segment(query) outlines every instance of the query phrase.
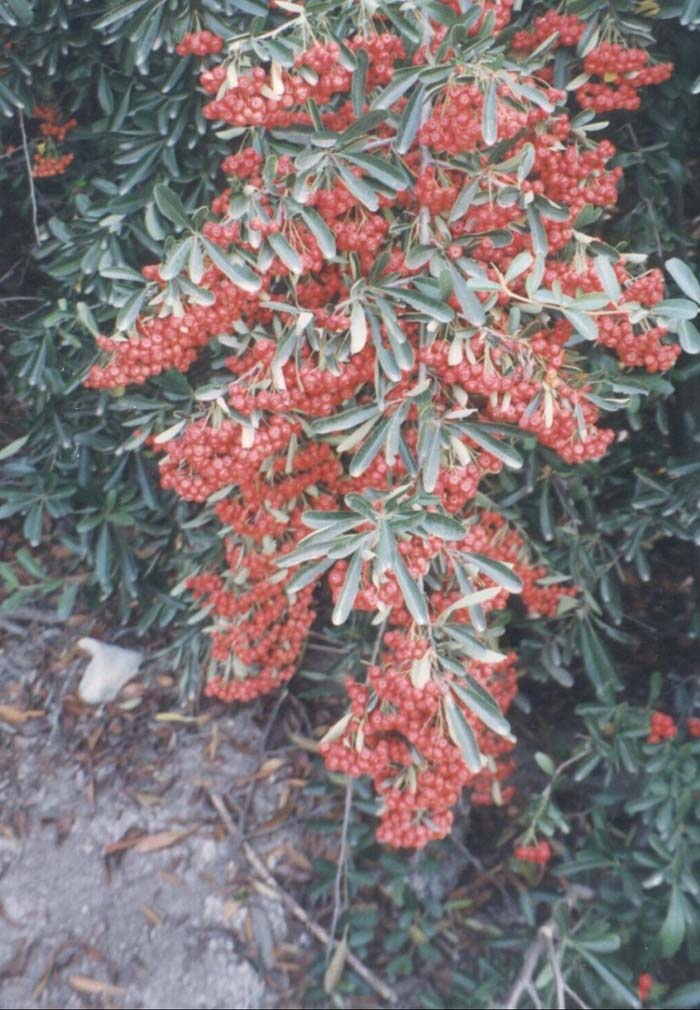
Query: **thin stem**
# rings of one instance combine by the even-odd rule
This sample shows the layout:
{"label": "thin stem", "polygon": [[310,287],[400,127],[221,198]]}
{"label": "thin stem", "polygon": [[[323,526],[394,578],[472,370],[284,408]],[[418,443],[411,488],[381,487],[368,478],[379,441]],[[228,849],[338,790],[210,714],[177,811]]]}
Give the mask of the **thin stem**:
{"label": "thin stem", "polygon": [[40,245],[41,241],[38,224],[38,209],[34,181],[26,131],[25,127],[23,110],[18,111],[19,124],[22,138],[22,144],[27,173],[30,201],[32,209],[32,221],[36,244]]}

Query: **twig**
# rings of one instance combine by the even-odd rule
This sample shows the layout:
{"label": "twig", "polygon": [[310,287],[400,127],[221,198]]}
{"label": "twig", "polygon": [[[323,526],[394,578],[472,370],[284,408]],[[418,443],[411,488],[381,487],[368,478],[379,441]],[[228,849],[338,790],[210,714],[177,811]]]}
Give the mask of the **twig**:
{"label": "twig", "polygon": [[547,948],[548,957],[554,978],[556,994],[557,1010],[566,1010],[565,986],[554,942],[554,931],[555,927],[550,922],[543,926],[541,931],[544,935]]}
{"label": "twig", "polygon": [[590,1010],[589,1006],[581,999],[575,991],[565,984],[564,988],[566,993],[574,999],[578,1004],[581,1008],[581,1010]]}
{"label": "twig", "polygon": [[32,210],[32,221],[36,244],[40,245],[41,241],[38,224],[38,211],[34,181],[24,120],[24,116],[23,112],[20,108],[18,112],[20,130],[22,137],[22,143],[27,173],[29,188],[29,193]]}
{"label": "twig", "polygon": [[9,633],[25,639],[27,633],[26,630],[0,613],[0,628],[1,628]]}
{"label": "twig", "polygon": [[526,991],[533,1003],[535,1010],[542,1010],[542,1003],[536,990],[531,982],[526,985]]}
{"label": "twig", "polygon": [[51,625],[65,624],[65,620],[54,613],[49,612],[30,606],[18,606],[7,612],[11,617],[23,621],[31,621]]}
{"label": "twig", "polygon": [[516,1010],[523,994],[531,987],[532,979],[541,956],[546,951],[546,939],[543,932],[544,927],[539,930],[535,939],[527,950],[521,969],[504,1003],[504,1010]]}
{"label": "twig", "polygon": [[[277,698],[275,705],[264,732],[263,737],[258,748],[258,759],[261,760],[266,752],[267,744],[281,707],[289,692],[285,689]],[[241,836],[244,837],[246,833],[245,829],[248,816],[258,780],[254,778],[250,783],[245,797],[243,803],[242,810],[239,821],[238,830]]]}
{"label": "twig", "polygon": [[[337,941],[332,941],[325,929],[313,921],[295,899],[285,891],[249,843],[244,841],[242,847],[244,855],[253,869],[267,886],[273,890],[283,904],[305,927],[315,938],[325,945],[331,943],[337,947]],[[350,950],[347,955],[347,963],[386,1001],[393,1004],[398,1003],[398,994],[361,962]],[[209,798],[220,817],[224,826],[230,835],[236,837],[238,833],[232,819],[221,798],[218,794],[208,791]]]}
{"label": "twig", "polygon": [[349,824],[352,808],[352,801],[354,782],[353,778],[348,778],[346,785],[340,849],[334,885],[334,902],[332,919],[329,931],[329,942],[326,953],[328,959],[330,958],[332,945],[334,941],[337,924],[343,907],[347,905],[347,895],[341,897],[341,887],[347,876],[348,850],[348,834]]}

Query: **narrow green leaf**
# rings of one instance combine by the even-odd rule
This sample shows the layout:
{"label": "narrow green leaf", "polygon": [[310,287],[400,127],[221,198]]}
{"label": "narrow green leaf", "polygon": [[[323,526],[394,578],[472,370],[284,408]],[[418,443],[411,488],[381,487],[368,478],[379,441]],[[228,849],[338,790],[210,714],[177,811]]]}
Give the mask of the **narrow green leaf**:
{"label": "narrow green leaf", "polygon": [[420,126],[425,102],[425,87],[421,84],[412,94],[406,104],[400,118],[395,140],[395,149],[399,154],[404,155],[410,150]]}
{"label": "narrow green leaf", "polygon": [[446,541],[458,541],[464,538],[466,534],[464,526],[459,520],[452,516],[439,512],[426,511],[421,519],[421,527],[429,536],[436,536]]}
{"label": "narrow green leaf", "polygon": [[479,553],[465,552],[461,555],[464,560],[510,593],[520,593],[523,588],[523,583],[517,574],[507,565]]}
{"label": "narrow green leaf", "polygon": [[344,624],[350,613],[359,588],[362,570],[362,559],[361,552],[357,551],[353,556],[348,565],[345,579],[332,614],[332,624],[337,625]]}
{"label": "narrow green leaf", "polygon": [[154,187],[153,193],[156,204],[161,213],[174,224],[186,230],[191,230],[191,225],[185,209],[178,196],[165,184],[160,183]]}
{"label": "narrow green leaf", "polygon": [[482,134],[484,141],[487,146],[491,146],[495,144],[498,138],[497,103],[497,79],[494,75],[489,82],[484,102],[482,117]]}
{"label": "narrow green leaf", "polygon": [[494,437],[482,429],[479,425],[464,422],[459,425],[461,431],[471,440],[512,469],[519,470],[523,465],[523,459],[517,451],[507,444]]}
{"label": "narrow green leaf", "polygon": [[285,266],[294,274],[300,274],[303,269],[303,264],[300,256],[281,233],[275,232],[268,236],[268,241],[275,253]]}
{"label": "narrow green leaf", "polygon": [[408,610],[416,624],[423,625],[429,623],[429,618],[425,596],[408,569],[398,549],[394,558],[394,573],[402,593]]}
{"label": "narrow green leaf", "polygon": [[684,938],[686,929],[684,906],[679,886],[674,884],[672,888],[668,910],[659,934],[659,939],[662,957],[673,958],[680,948]]}
{"label": "narrow green leaf", "polygon": [[594,318],[580,311],[573,309],[561,309],[562,313],[571,324],[576,332],[585,339],[591,341],[595,341],[598,337],[598,329]]}
{"label": "narrow green leaf", "polygon": [[455,744],[459,747],[466,764],[470,771],[475,774],[481,771],[484,763],[473,731],[463,714],[449,694],[445,699],[444,709],[450,735]]}
{"label": "narrow green leaf", "polygon": [[373,461],[381,449],[386,431],[389,422],[387,418],[383,418],[372,430],[353,457],[350,466],[350,475],[353,477],[358,477],[366,470]]}
{"label": "narrow green leaf", "polygon": [[253,293],[257,292],[261,286],[261,279],[244,263],[231,260],[213,243],[206,239],[201,240],[206,253],[216,267],[237,286],[246,292]]}
{"label": "narrow green leaf", "polygon": [[465,683],[454,681],[450,682],[450,688],[460,699],[468,709],[496,734],[506,737],[511,737],[511,730],[509,722],[503,715],[498,704],[488,691],[467,674]]}
{"label": "narrow green leaf", "polygon": [[489,664],[499,664],[507,658],[504,654],[484,646],[467,626],[457,623],[449,623],[444,625],[445,632],[458,643],[466,655],[478,662]]}

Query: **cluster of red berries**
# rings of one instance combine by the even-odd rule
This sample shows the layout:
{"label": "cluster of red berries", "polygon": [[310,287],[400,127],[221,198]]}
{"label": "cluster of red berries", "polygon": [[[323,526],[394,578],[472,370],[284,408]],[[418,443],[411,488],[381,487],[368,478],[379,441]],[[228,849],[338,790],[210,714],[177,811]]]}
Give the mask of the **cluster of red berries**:
{"label": "cluster of red berries", "polygon": [[[394,847],[419,848],[448,834],[453,820],[452,809],[464,787],[477,785],[480,796],[488,789],[488,802],[506,803],[513,789],[500,790],[499,782],[511,769],[510,762],[503,762],[503,756],[513,749],[513,742],[489,732],[449,688],[455,676],[430,669],[418,680],[415,670],[431,660],[427,641],[409,632],[395,630],[387,634],[380,664],[369,668],[367,685],[348,678],[346,686],[351,702],[349,713],[323,740],[319,748],[329,769],[353,776],[370,775],[382,804],[377,840]],[[493,693],[506,711],[516,692],[514,654],[498,665],[470,664],[469,674]],[[450,707],[458,709],[471,727],[483,755],[487,756],[488,768],[476,773],[470,772],[456,743],[444,729]]]}
{"label": "cluster of red berries", "polygon": [[513,38],[513,48],[517,51],[531,52],[546,41],[556,35],[554,47],[564,46],[569,47],[576,46],[582,37],[585,30],[585,22],[575,15],[562,15],[553,9],[534,19],[533,26],[530,31],[517,31]]}
{"label": "cluster of red berries", "polygon": [[586,81],[575,92],[580,106],[602,113],[606,113],[618,109],[633,111],[639,108],[641,100],[638,92],[641,87],[661,83],[671,76],[673,65],[669,63],[649,64],[649,55],[644,49],[628,48],[618,43],[601,43],[584,58],[584,70],[589,76],[602,78],[600,82]]}
{"label": "cluster of red berries", "polygon": [[674,738],[678,731],[677,727],[672,717],[666,714],[657,711],[651,712],[650,723],[650,729],[647,738],[647,742],[651,744],[659,743]]}
{"label": "cluster of red berries", "polygon": [[[523,605],[534,615],[553,616],[575,587],[547,583],[545,567],[531,562],[524,541],[499,515],[473,506],[480,483],[503,468],[501,423],[518,426],[571,464],[604,454],[614,434],[600,426],[589,378],[568,346],[575,329],[556,300],[519,327],[509,327],[509,310],[530,298],[526,270],[505,281],[512,264],[544,243],[541,286],[571,297],[605,294],[593,259],[574,247],[573,223],[585,206],[613,207],[622,170],[608,168],[615,148],[574,133],[559,90],[544,86],[552,54],[543,54],[541,71],[495,89],[462,66],[436,90],[429,115],[404,153],[395,151],[395,135],[409,96],[399,94],[386,115],[374,116],[362,154],[350,148],[343,168],[301,169],[293,156],[266,149],[270,130],[294,126],[343,132],[363,113],[353,92],[352,54],[364,51],[366,107],[401,69],[433,62],[445,37],[445,25],[429,24],[433,36],[408,59],[401,39],[379,18],[376,31],[316,42],[299,51],[292,66],[255,67],[235,75],[225,62],[204,70],[205,116],[249,131],[243,145],[223,160],[226,184],[201,232],[221,253],[204,259],[199,287],[208,293],[208,304],[185,299],[179,312],[146,311],[125,337],[97,339],[104,358],[87,376],[90,387],[113,388],[148,379],[168,368],[186,371],[218,335],[237,348],[225,361],[229,375],[216,404],[204,404],[183,430],[161,445],[160,483],[188,501],[204,503],[216,493],[215,512],[224,529],[227,561],[223,571],[201,571],[188,585],[209,612],[214,669],[207,693],[243,701],[272,690],[295,672],[314,616],[313,593],[325,573],[336,600],[348,576],[348,553],[317,560],[301,590],[288,589],[296,569],[277,569],[276,559],[304,546],[304,512],[343,512],[348,494],[368,492],[380,499],[405,486],[409,495],[422,489],[414,462],[422,456],[427,399],[436,428],[438,464],[431,487],[444,512],[464,523],[463,540],[404,534],[396,539],[397,556],[424,593],[431,624],[449,607],[455,621],[471,621],[460,580],[465,554],[483,554],[510,567],[521,580]],[[354,609],[388,614],[384,650],[365,683],[349,682],[350,712],[321,747],[329,766],[351,775],[370,774],[383,805],[379,837],[388,844],[418,846],[447,833],[460,790],[468,785],[475,803],[508,802],[512,741],[493,733],[461,703],[454,674],[440,665],[425,631],[411,619],[401,582],[391,570],[378,575],[369,556],[360,566]],[[635,266],[620,258],[613,266],[621,294],[597,310],[599,343],[616,351],[624,365],[659,370],[672,364],[678,351],[651,317],[632,324],[625,304],[652,308],[664,294],[658,271],[635,276]],[[506,711],[516,693],[515,656],[493,666],[465,661],[465,669]],[[579,41],[581,21],[549,12],[513,41],[514,55],[530,52],[555,30],[565,46]],[[460,275],[443,299],[456,318],[454,324],[421,321],[420,307],[437,275],[451,276]],[[488,761],[479,772],[470,771],[453,734],[455,720],[465,720]],[[507,606],[508,593],[476,569],[474,591],[485,590],[484,613]],[[261,286],[231,281],[221,255],[255,264]],[[506,161],[490,163],[494,143],[484,137],[486,95],[494,105],[493,133],[509,144]],[[186,35],[178,52],[218,52],[221,39]],[[510,0],[484,0],[498,33],[510,18]],[[624,78],[649,84],[649,66],[629,66]],[[142,269],[155,291],[165,285],[158,264]],[[541,232],[535,242],[531,215],[542,205]],[[364,425],[352,431],[347,411],[364,413]],[[423,259],[411,241],[421,221]],[[469,186],[473,199],[462,213],[458,204]],[[358,306],[356,291],[378,289]],[[471,313],[484,313],[484,325],[470,324]],[[367,456],[362,467],[350,468],[358,452]],[[400,171],[407,184],[391,194]]]}
{"label": "cluster of red berries", "polygon": [[63,174],[74,159],[74,154],[70,152],[60,156],[47,156],[35,152],[32,163],[32,175],[36,178],[47,178]]}
{"label": "cluster of red berries", "polygon": [[224,41],[222,37],[208,30],[192,33],[186,33],[175,49],[176,53],[181,56],[195,55],[196,56],[203,56],[211,54],[215,55],[220,53],[223,47]]}
{"label": "cluster of red berries", "polygon": [[687,719],[687,730],[689,735],[694,738],[700,738],[700,718],[692,717]]}
{"label": "cluster of red berries", "polygon": [[515,858],[527,862],[531,862],[545,867],[550,860],[552,855],[551,845],[545,840],[541,840],[537,844],[530,846],[517,846],[514,851]]}
{"label": "cluster of red berries", "polygon": [[641,1003],[646,1002],[651,994],[654,983],[654,980],[650,973],[645,972],[639,975],[637,981],[637,994]]}
{"label": "cluster of red berries", "polygon": [[[73,117],[61,123],[59,110],[53,105],[36,105],[33,109],[32,116],[40,122],[40,133],[50,141],[48,145],[41,143],[35,152],[32,161],[32,175],[36,178],[48,178],[63,174],[74,159],[74,153],[58,154],[53,142],[60,142],[64,141],[69,132],[77,126],[77,120]],[[46,151],[47,145],[50,152]]]}

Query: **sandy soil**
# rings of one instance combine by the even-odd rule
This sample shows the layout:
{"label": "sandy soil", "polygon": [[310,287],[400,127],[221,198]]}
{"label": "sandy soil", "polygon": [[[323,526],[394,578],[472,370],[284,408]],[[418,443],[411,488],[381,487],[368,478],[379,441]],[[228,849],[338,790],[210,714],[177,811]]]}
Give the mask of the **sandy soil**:
{"label": "sandy soil", "polygon": [[198,717],[182,717],[172,677],[146,661],[142,675],[118,701],[97,710],[81,703],[75,691],[85,660],[74,653],[74,643],[83,634],[96,634],[93,626],[0,619],[4,646],[0,654],[0,1008],[66,1007],[145,1008],[239,1008],[293,1006],[293,992],[309,941],[288,920],[281,905],[251,875],[242,854],[242,837],[228,833],[211,799],[217,795],[260,854],[286,887],[306,878],[310,866],[299,846],[294,802],[305,781],[293,748],[270,750],[250,710],[209,709]]}

